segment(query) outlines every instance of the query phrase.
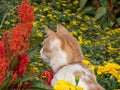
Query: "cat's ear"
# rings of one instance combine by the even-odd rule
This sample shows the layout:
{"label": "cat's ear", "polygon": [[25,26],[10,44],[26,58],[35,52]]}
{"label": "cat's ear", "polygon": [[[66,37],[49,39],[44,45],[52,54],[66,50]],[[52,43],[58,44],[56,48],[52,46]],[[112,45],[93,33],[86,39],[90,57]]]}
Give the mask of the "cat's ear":
{"label": "cat's ear", "polygon": [[67,31],[63,25],[59,24],[57,26],[57,32],[59,32],[66,33]]}
{"label": "cat's ear", "polygon": [[52,34],[55,34],[55,32],[54,32],[46,26],[45,29],[46,32],[48,36]]}
{"label": "cat's ear", "polygon": [[47,34],[50,39],[50,41],[55,40],[53,39],[57,38],[56,33],[50,29],[49,29],[46,25],[45,30]]}

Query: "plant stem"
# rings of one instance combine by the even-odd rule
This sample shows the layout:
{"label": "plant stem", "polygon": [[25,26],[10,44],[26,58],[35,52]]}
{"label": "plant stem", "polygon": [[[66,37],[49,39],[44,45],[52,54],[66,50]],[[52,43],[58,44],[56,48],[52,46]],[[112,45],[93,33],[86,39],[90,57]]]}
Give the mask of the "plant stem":
{"label": "plant stem", "polygon": [[[0,24],[0,25],[1,26],[3,25],[3,23],[8,15],[15,9],[19,6],[18,5],[14,7],[9,11],[8,9],[6,12]],[[2,28],[0,27],[0,29]]]}

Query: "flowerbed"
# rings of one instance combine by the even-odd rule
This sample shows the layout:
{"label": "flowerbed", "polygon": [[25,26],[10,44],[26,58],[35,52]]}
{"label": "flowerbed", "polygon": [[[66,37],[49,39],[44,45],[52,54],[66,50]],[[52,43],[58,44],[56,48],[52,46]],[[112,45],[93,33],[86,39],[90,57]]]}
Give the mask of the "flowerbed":
{"label": "flowerbed", "polygon": [[[69,2],[59,0],[57,1],[43,1],[39,2],[31,1],[32,6],[26,1],[28,0],[24,0],[24,4],[20,4],[18,8],[14,8],[15,6],[14,4],[9,14],[8,13],[0,27],[0,32],[5,34],[0,34],[0,84],[0,88],[8,88],[8,90],[12,88],[22,89],[23,88],[29,88],[45,89],[49,89],[53,88],[49,86],[50,81],[53,75],[53,74],[49,66],[44,62],[41,59],[39,52],[42,46],[42,44],[41,44],[46,36],[44,29],[44,26],[48,26],[54,30],[55,30],[58,23],[62,23],[68,30],[73,35],[77,38],[82,48],[83,53],[85,57],[86,58],[82,61],[85,63],[89,65],[95,73],[97,77],[98,82],[107,90],[120,89],[120,45],[119,47],[120,41],[120,28],[108,28],[110,27],[103,28],[95,23],[95,18],[86,15],[82,16],[78,13],[77,12],[80,8],[76,5],[78,5],[77,2]],[[34,15],[32,11],[34,5]],[[26,10],[25,14],[21,11]],[[13,2],[18,5],[19,2]],[[12,4],[13,3],[9,1],[8,3]],[[27,29],[23,30],[23,27]],[[18,15],[17,13],[17,9],[18,9]],[[6,29],[8,30],[6,33]],[[34,19],[35,16],[35,21]],[[33,24],[33,29],[32,27]]]}

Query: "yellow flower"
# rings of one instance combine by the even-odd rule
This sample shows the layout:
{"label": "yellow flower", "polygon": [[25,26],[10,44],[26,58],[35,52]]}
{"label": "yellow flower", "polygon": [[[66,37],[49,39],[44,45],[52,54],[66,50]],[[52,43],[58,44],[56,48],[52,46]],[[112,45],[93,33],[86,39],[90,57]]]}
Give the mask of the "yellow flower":
{"label": "yellow flower", "polygon": [[42,33],[38,30],[36,32],[37,36],[42,37]]}
{"label": "yellow flower", "polygon": [[37,67],[33,67],[34,71],[37,72],[39,71]]}
{"label": "yellow flower", "polygon": [[0,40],[2,38],[1,34],[0,36]]}
{"label": "yellow flower", "polygon": [[92,55],[88,54],[85,54],[85,57],[90,57]]}
{"label": "yellow flower", "polygon": [[78,43],[81,44],[83,43],[82,37],[80,36],[78,36],[78,41],[79,39]]}
{"label": "yellow flower", "polygon": [[43,64],[42,63],[38,63],[39,66],[43,66]]}
{"label": "yellow flower", "polygon": [[108,48],[110,51],[114,51],[118,50],[118,48],[114,48],[109,44]]}
{"label": "yellow flower", "polygon": [[36,53],[37,54],[34,54],[35,59],[36,58],[40,58],[40,55]]}
{"label": "yellow flower", "polygon": [[33,22],[33,25],[34,27],[37,26],[37,22]]}
{"label": "yellow flower", "polygon": [[11,23],[9,21],[5,21],[5,24],[9,25]]}
{"label": "yellow flower", "polygon": [[15,26],[15,24],[10,24],[13,26]]}
{"label": "yellow flower", "polygon": [[84,90],[84,88],[80,86],[76,86],[76,87],[71,83],[64,80],[58,80],[55,86],[54,85],[54,90]]}
{"label": "yellow flower", "polygon": [[49,14],[46,16],[52,19],[53,17],[53,15],[51,14]]}
{"label": "yellow flower", "polygon": [[49,10],[49,8],[47,7],[43,9],[44,12]]}
{"label": "yellow flower", "polygon": [[84,45],[89,44],[91,44],[91,41],[90,40],[86,40],[85,42],[84,40]]}
{"label": "yellow flower", "polygon": [[105,30],[110,30],[110,28],[106,27]]}
{"label": "yellow flower", "polygon": [[43,19],[47,18],[43,15],[40,17]]}
{"label": "yellow flower", "polygon": [[0,25],[0,28],[4,26]]}
{"label": "yellow flower", "polygon": [[97,29],[101,28],[101,26],[99,25],[93,25],[93,27]]}
{"label": "yellow flower", "polygon": [[46,78],[46,76],[42,76],[42,78]]}
{"label": "yellow flower", "polygon": [[36,80],[40,80],[39,77],[35,77]]}
{"label": "yellow flower", "polygon": [[87,27],[83,27],[79,30],[85,31],[89,29]]}
{"label": "yellow flower", "polygon": [[84,88],[80,86],[77,86],[75,90],[84,90]]}
{"label": "yellow flower", "polygon": [[74,85],[69,82],[67,82],[63,80],[58,80],[55,86],[54,85],[54,90],[75,90],[74,86],[72,86]]}
{"label": "yellow flower", "polygon": [[56,2],[56,4],[61,4],[58,2]]}
{"label": "yellow flower", "polygon": [[118,82],[120,83],[120,74],[118,76],[117,74],[117,78],[116,76]]}
{"label": "yellow flower", "polygon": [[119,65],[115,63],[106,63],[106,61],[104,66],[98,66],[97,74],[101,75],[102,73],[105,74],[110,74],[115,77],[116,77],[116,78],[119,83],[120,79],[119,71],[120,69],[120,65]]}
{"label": "yellow flower", "polygon": [[102,66],[98,66],[97,74],[101,75],[103,71],[104,67]]}
{"label": "yellow flower", "polygon": [[95,18],[92,18],[93,21],[95,21]]}
{"label": "yellow flower", "polygon": [[85,58],[82,62],[85,64],[89,64],[91,63],[87,60]]}
{"label": "yellow flower", "polygon": [[40,18],[39,21],[41,22],[45,20]]}
{"label": "yellow flower", "polygon": [[78,0],[77,0],[73,2],[75,6],[76,5],[78,4]]}
{"label": "yellow flower", "polygon": [[41,16],[41,14],[36,14],[37,16]]}
{"label": "yellow flower", "polygon": [[69,33],[71,33],[71,34],[76,36],[77,34],[77,32],[73,31]]}
{"label": "yellow flower", "polygon": [[11,22],[15,22],[16,21],[12,19]]}
{"label": "yellow flower", "polygon": [[37,11],[39,9],[36,7],[34,7],[34,11]]}
{"label": "yellow flower", "polygon": [[61,23],[64,25],[66,25],[66,23],[64,22]]}
{"label": "yellow flower", "polygon": [[77,25],[77,21],[76,20],[72,20],[71,23],[73,25]]}
{"label": "yellow flower", "polygon": [[89,65],[92,70],[94,71],[95,67],[89,60],[84,59],[82,62],[85,64]]}
{"label": "yellow flower", "polygon": [[83,23],[80,25],[83,27],[87,26]]}
{"label": "yellow flower", "polygon": [[67,4],[62,4],[62,6],[67,6]]}
{"label": "yellow flower", "polygon": [[[80,19],[82,18],[80,14],[79,13],[76,17]],[[80,9],[81,8],[77,9],[80,10]]]}
{"label": "yellow flower", "polygon": [[86,20],[90,20],[91,18],[90,17],[86,15],[85,18]]}

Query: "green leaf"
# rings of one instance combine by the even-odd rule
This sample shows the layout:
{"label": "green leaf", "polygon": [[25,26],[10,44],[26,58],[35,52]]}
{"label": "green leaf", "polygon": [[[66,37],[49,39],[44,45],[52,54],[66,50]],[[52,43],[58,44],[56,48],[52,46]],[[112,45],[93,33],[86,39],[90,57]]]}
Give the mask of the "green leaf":
{"label": "green leaf", "polygon": [[45,85],[47,84],[40,83],[38,83],[33,85],[29,88],[35,89],[44,90],[53,90],[52,87]]}
{"label": "green leaf", "polygon": [[75,78],[76,86],[77,86],[79,81],[79,77],[77,75]]}
{"label": "green leaf", "polygon": [[0,85],[0,90],[5,90],[9,83],[11,79],[10,77],[9,79],[7,79],[4,83]]}
{"label": "green leaf", "polygon": [[10,50],[8,44],[9,46],[8,41],[9,40],[5,40],[7,41],[6,45],[6,49],[8,57],[8,60],[10,60]]}
{"label": "green leaf", "polygon": [[16,79],[12,82],[12,84],[22,82],[30,81],[34,79],[34,76],[29,76],[27,77],[20,77]]}
{"label": "green leaf", "polygon": [[18,56],[16,56],[13,60],[13,61],[10,66],[11,70],[12,69],[17,66],[18,62]]}
{"label": "green leaf", "polygon": [[84,7],[88,0],[80,0],[80,8],[82,9]]}
{"label": "green leaf", "polygon": [[90,11],[93,10],[93,7],[89,6],[87,7],[86,7],[80,11],[81,16],[82,15],[85,14]]}
{"label": "green leaf", "polygon": [[120,23],[120,17],[118,18],[117,19],[117,23]]}
{"label": "green leaf", "polygon": [[36,48],[32,49],[32,50],[28,52],[28,56],[31,57],[37,52],[38,48]]}
{"label": "green leaf", "polygon": [[106,7],[101,7],[96,11],[95,18],[96,20],[100,18],[104,15],[105,15],[106,11]]}

